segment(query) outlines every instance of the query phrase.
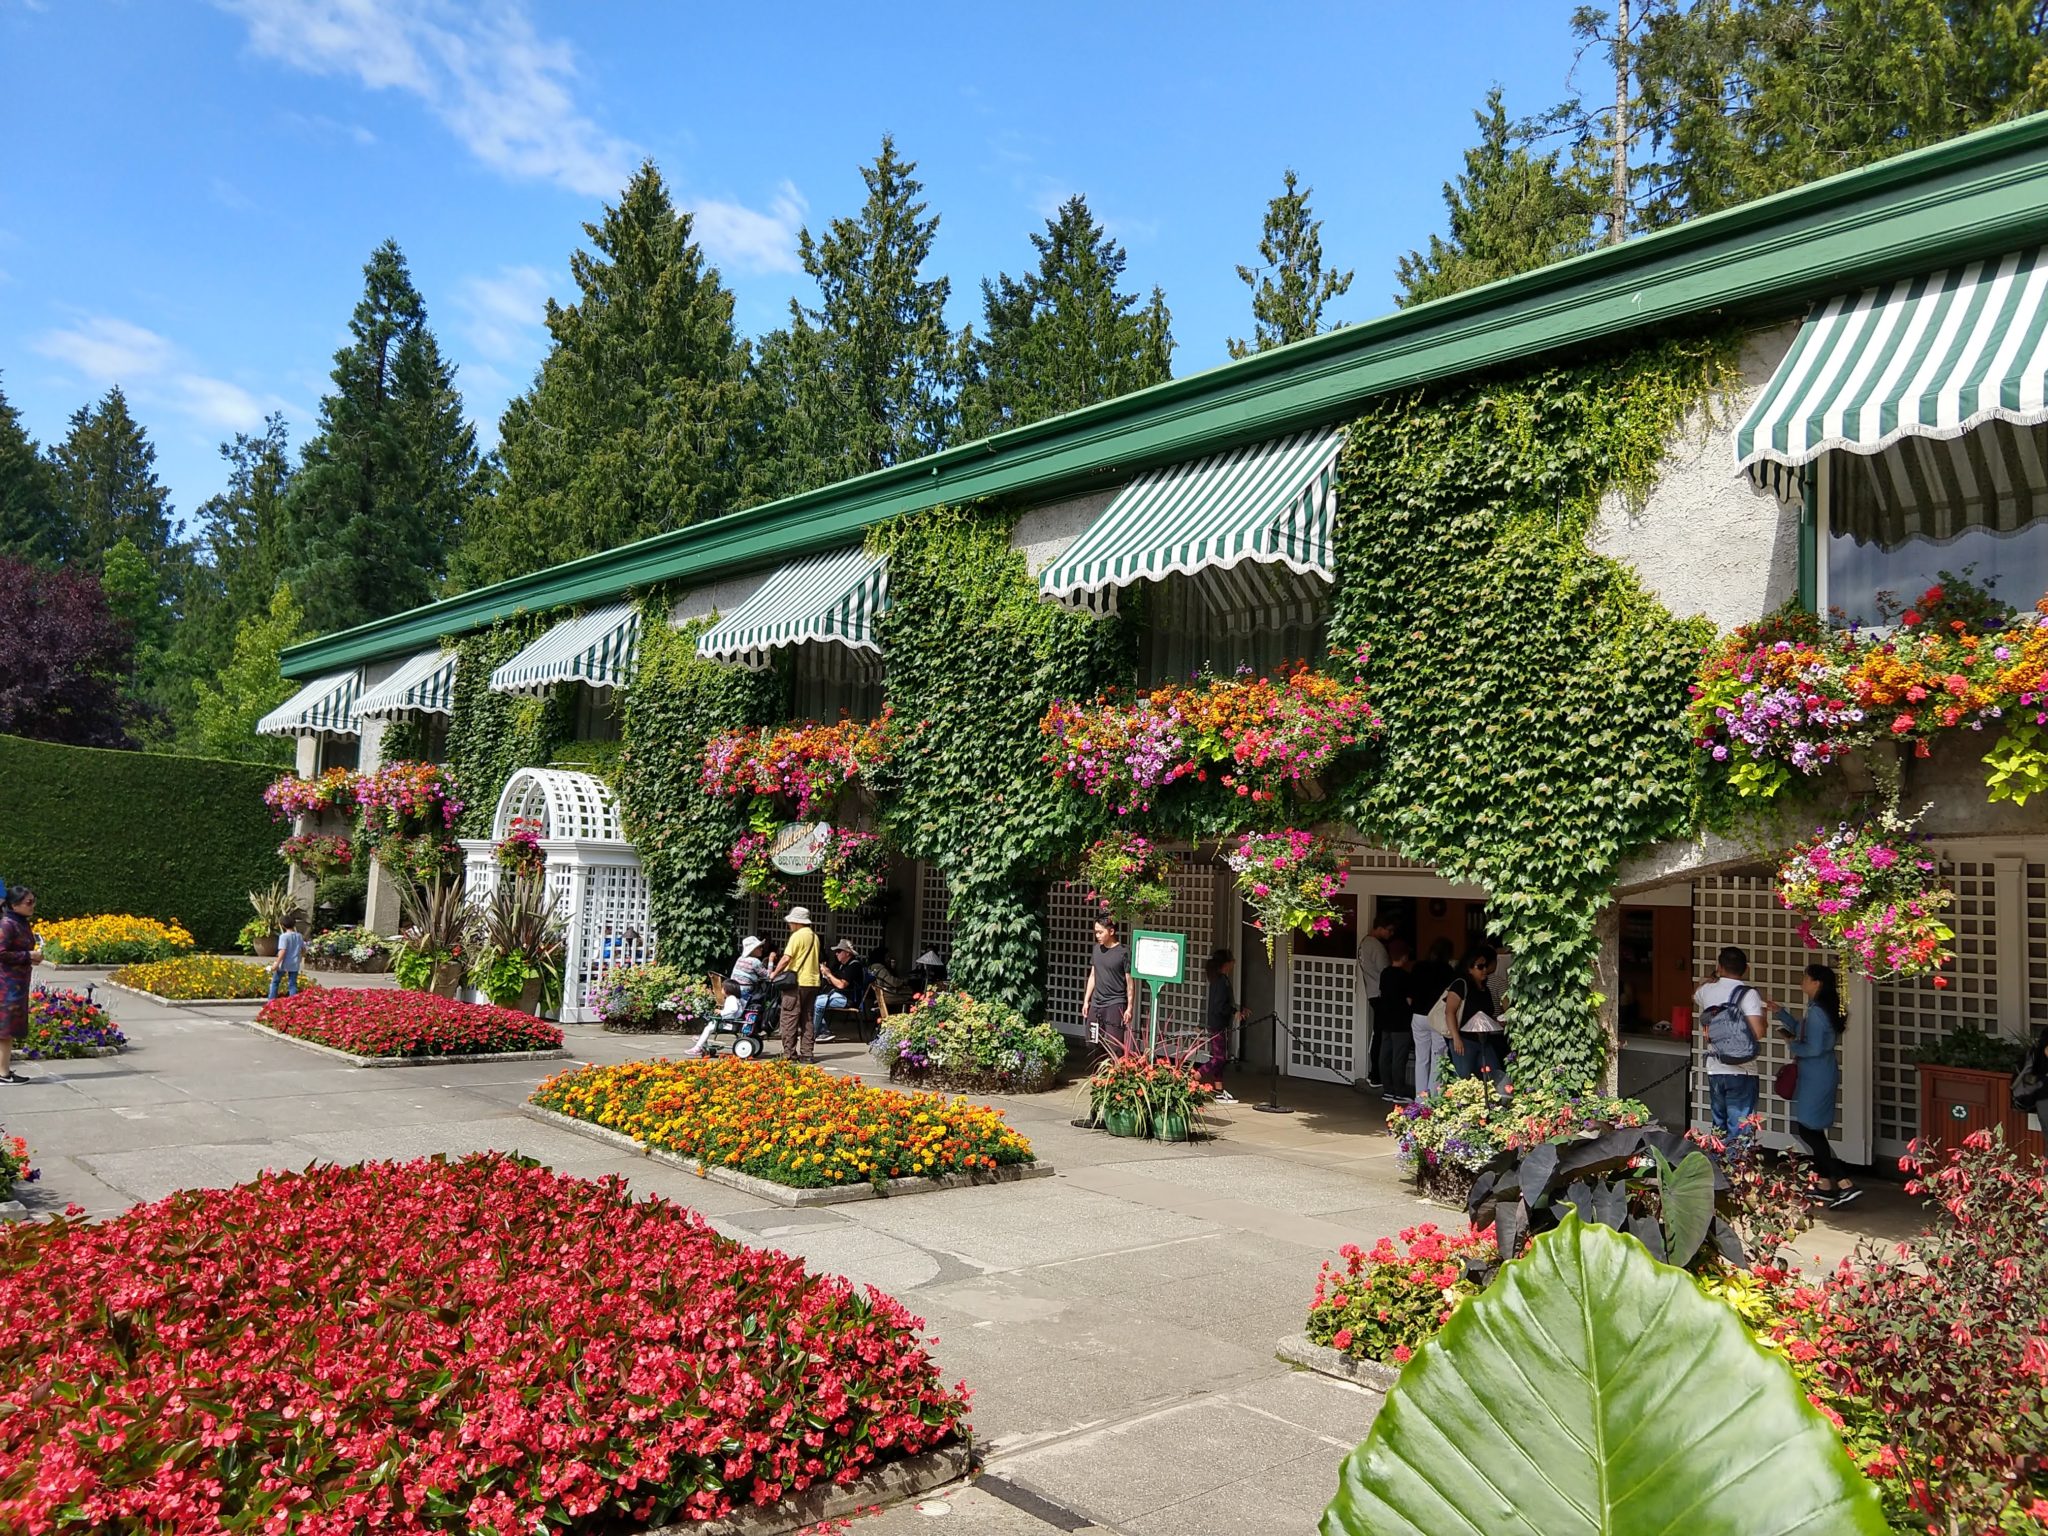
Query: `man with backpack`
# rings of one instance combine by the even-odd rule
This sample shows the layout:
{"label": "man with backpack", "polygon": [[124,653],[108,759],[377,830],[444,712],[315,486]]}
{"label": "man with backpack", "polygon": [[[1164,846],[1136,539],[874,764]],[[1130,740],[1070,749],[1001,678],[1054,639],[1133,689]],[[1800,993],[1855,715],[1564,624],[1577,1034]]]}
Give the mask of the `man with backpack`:
{"label": "man with backpack", "polygon": [[1756,1114],[1759,1092],[1756,1069],[1767,1022],[1763,999],[1746,981],[1748,966],[1746,952],[1732,945],[1719,951],[1716,976],[1695,991],[1695,1014],[1705,1032],[1706,1060],[1714,1132],[1727,1144],[1747,1137],[1749,1120]]}

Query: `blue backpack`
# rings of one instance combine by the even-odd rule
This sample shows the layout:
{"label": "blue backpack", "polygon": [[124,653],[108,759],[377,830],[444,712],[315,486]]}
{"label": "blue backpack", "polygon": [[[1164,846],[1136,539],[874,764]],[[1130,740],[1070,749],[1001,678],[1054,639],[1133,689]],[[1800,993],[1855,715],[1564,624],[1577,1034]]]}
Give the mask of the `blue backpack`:
{"label": "blue backpack", "polygon": [[1708,1051],[1715,1059],[1730,1065],[1745,1064],[1755,1059],[1759,1051],[1759,1045],[1742,1008],[1743,999],[1754,989],[1739,981],[1728,998],[1707,1008],[1705,1014]]}

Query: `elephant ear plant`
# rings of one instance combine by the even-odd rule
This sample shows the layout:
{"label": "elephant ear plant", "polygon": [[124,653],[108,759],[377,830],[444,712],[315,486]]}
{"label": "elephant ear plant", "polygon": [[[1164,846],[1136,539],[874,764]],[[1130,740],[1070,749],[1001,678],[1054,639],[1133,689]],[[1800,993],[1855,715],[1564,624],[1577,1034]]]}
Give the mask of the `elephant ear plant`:
{"label": "elephant ear plant", "polygon": [[1475,1178],[1467,1208],[1476,1229],[1494,1225],[1501,1259],[1513,1259],[1526,1241],[1555,1228],[1569,1217],[1630,1233],[1658,1260],[1685,1268],[1706,1251],[1741,1267],[1749,1262],[1736,1228],[1719,1209],[1730,1185],[1716,1164],[1682,1135],[1653,1124],[1636,1127],[1612,1126],[1496,1156]]}
{"label": "elephant ear plant", "polygon": [[1832,1427],[1808,1401],[1787,1364],[1759,1347],[1729,1307],[1702,1294],[1685,1272],[1655,1262],[1637,1241],[1568,1213],[1485,1291],[1458,1307],[1439,1333],[1419,1347],[1340,1475],[1338,1490],[1320,1523],[1321,1536],[1533,1536],[1626,1536],[1654,1532],[1706,1536],[1883,1536],[1890,1530],[1875,1490],[1850,1461]]}

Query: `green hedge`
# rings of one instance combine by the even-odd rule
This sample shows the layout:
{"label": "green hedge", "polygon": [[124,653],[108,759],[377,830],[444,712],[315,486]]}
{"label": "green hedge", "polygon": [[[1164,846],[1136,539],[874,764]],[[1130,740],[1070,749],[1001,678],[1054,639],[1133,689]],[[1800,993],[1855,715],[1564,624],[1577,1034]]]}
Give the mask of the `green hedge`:
{"label": "green hedge", "polygon": [[123,912],[185,923],[203,949],[227,951],[250,914],[246,893],[273,883],[285,873],[275,851],[286,830],[273,821],[261,793],[277,772],[274,767],[188,757],[66,746],[0,735],[0,792],[6,796],[7,814],[0,826],[0,877],[38,892],[39,915],[48,919]]}

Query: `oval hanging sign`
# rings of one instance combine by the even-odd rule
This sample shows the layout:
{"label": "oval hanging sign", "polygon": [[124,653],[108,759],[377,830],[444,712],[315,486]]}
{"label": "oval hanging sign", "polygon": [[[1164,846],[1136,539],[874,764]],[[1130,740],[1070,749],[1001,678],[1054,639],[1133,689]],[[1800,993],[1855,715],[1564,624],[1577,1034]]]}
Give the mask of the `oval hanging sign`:
{"label": "oval hanging sign", "polygon": [[792,822],[782,826],[772,840],[769,852],[770,863],[780,872],[792,875],[803,875],[816,872],[823,864],[833,836],[832,826],[827,822],[811,823]]}

